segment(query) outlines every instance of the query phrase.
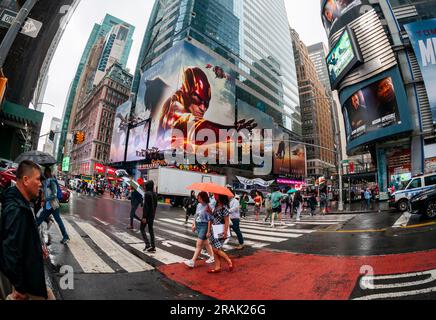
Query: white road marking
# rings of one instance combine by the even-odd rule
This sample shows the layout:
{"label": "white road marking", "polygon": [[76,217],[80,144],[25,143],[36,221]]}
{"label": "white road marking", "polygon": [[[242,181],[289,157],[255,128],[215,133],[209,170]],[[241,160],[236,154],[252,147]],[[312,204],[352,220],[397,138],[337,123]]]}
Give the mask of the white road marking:
{"label": "white road marking", "polygon": [[272,231],[272,230],[276,232],[276,234],[280,236],[281,234],[294,233],[309,234],[315,232],[315,230],[299,229],[278,229],[270,227],[269,225],[266,227],[250,226],[252,225],[241,224],[240,227],[242,228],[267,231]]}
{"label": "white road marking", "polygon": [[[158,228],[163,232],[165,232],[176,236],[179,237],[191,240],[196,242],[197,239],[194,235],[194,237],[184,234],[174,231],[166,229]],[[245,240],[245,244],[250,246],[254,248],[262,248],[267,246],[270,244],[261,243],[253,241]],[[237,246],[238,245],[240,245],[237,243],[230,243]],[[166,223],[165,223],[161,222],[164,225],[171,225]],[[177,229],[177,226],[173,226],[171,227],[176,227]]]}
{"label": "white road marking", "polygon": [[389,299],[402,297],[419,295],[421,294],[425,294],[429,293],[436,292],[436,287],[430,287],[432,288],[428,288],[419,290],[414,290],[399,292],[385,293],[370,295],[359,298],[353,299],[354,300],[366,300],[385,299]]}
{"label": "white road marking", "polygon": [[74,257],[82,269],[86,273],[114,273],[115,271],[106,264],[91,248],[82,238],[67,220],[64,220],[64,224],[69,235],[71,240],[68,244],[68,247],[72,253]]}
{"label": "white road marking", "polygon": [[142,272],[147,271],[155,269],[143,261],[123,248],[119,245],[102,232],[88,223],[80,222],[76,222],[79,227],[90,236],[91,239],[113,260],[125,270],[128,272]]}
{"label": "white road marking", "polygon": [[373,285],[372,289],[376,290],[379,289],[390,289],[415,286],[427,284],[432,282],[436,280],[436,269],[432,270],[423,272],[409,273],[397,275],[375,276],[366,276],[362,278],[362,281],[374,283],[374,281],[385,280],[397,279],[417,277],[424,276],[428,276],[428,278],[426,279],[415,281],[408,281],[388,284],[382,285]]}
{"label": "white road marking", "polygon": [[103,221],[95,217],[93,217],[94,219],[106,226],[110,225],[109,224],[109,223]]}
{"label": "white road marking", "polygon": [[302,236],[302,234],[290,233],[286,233],[288,234],[282,233],[278,234],[277,232],[272,231],[268,231],[254,230],[242,227],[240,228],[243,234],[243,235],[248,234],[266,235],[267,236],[290,238],[297,238]]}
{"label": "white road marking", "polygon": [[395,223],[393,226],[393,228],[398,228],[407,226],[410,219],[412,215],[410,212],[405,212]]}

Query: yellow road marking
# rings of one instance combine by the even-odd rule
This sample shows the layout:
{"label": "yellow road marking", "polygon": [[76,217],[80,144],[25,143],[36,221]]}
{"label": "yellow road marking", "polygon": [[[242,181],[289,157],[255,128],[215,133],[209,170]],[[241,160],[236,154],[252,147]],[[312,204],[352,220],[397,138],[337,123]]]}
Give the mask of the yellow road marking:
{"label": "yellow road marking", "polygon": [[[319,230],[319,232],[328,233],[375,233],[384,232],[389,229],[388,228],[385,228],[381,229],[376,229],[356,230],[341,230],[333,231],[323,230]],[[434,225],[436,225],[436,221],[432,222],[424,223],[400,227],[400,228],[397,229],[411,229],[429,226]]]}

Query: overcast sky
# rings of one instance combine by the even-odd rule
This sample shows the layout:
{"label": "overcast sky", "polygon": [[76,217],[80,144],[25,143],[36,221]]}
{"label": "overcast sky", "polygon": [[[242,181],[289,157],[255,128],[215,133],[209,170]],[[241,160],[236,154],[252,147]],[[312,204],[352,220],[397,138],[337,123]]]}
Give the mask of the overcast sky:
{"label": "overcast sky", "polygon": [[[74,76],[85,46],[94,24],[101,22],[107,13],[117,17],[137,27],[133,37],[133,45],[128,63],[131,73],[135,70],[138,56],[149,17],[154,1],[150,0],[82,0],[71,19],[63,36],[52,62],[49,72],[49,82],[43,102],[53,104],[57,108],[43,106],[42,110],[45,114],[41,135],[48,133],[50,129],[50,122],[53,117],[62,118],[64,108],[69,88]],[[319,12],[320,0],[307,0],[300,2],[293,0],[285,0],[290,24],[300,35],[307,46],[322,41],[326,43],[326,36],[322,26]],[[42,138],[39,144],[39,150],[42,150],[46,138]]]}

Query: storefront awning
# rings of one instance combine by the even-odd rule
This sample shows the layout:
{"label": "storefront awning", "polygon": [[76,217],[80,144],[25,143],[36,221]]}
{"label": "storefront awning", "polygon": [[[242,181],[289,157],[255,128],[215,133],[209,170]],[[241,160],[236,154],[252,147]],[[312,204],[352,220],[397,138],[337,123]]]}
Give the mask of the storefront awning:
{"label": "storefront awning", "polygon": [[32,125],[36,127],[41,127],[43,121],[44,113],[30,109],[18,104],[12,103],[8,101],[5,101],[2,107],[0,116],[5,119],[21,124],[26,124]]}

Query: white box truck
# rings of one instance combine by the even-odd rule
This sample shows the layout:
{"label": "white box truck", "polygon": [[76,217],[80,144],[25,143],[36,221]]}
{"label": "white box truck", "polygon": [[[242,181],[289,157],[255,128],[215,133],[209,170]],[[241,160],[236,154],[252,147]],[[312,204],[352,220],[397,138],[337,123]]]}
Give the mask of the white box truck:
{"label": "white box truck", "polygon": [[158,194],[163,197],[170,200],[172,205],[176,207],[183,205],[183,201],[186,197],[190,197],[191,191],[187,189],[188,186],[197,183],[202,183],[209,182],[224,186],[227,184],[227,176],[180,170],[175,168],[168,168],[162,167],[158,169],[152,169],[148,171],[148,179],[154,182]]}

